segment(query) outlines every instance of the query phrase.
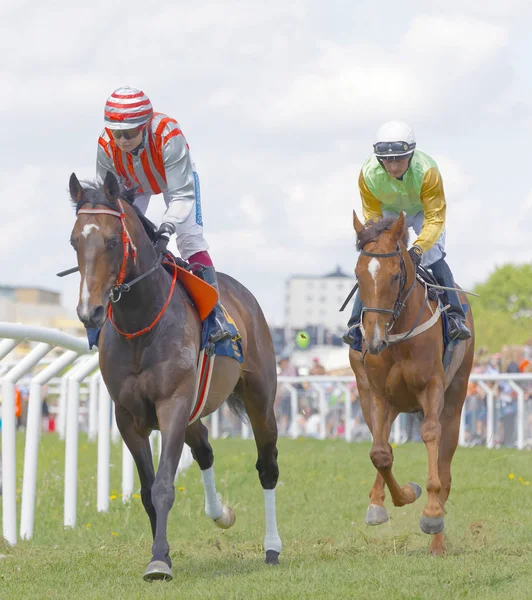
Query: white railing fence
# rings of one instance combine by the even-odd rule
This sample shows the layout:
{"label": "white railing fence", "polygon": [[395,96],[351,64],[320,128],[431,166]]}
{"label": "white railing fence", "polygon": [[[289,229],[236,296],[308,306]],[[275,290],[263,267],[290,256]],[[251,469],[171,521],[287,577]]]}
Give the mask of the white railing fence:
{"label": "white railing fence", "polygon": [[[339,377],[325,376],[285,377],[279,376],[278,381],[280,390],[276,413],[280,426],[280,434],[295,437],[303,435],[324,439],[328,437],[343,438],[348,442],[360,439],[370,439],[371,435],[363,420],[354,377],[350,376]],[[483,445],[490,448],[506,445],[519,449],[532,448],[532,373],[502,374],[483,374],[473,373],[470,378],[483,391],[482,396],[467,397],[462,413],[459,441],[460,446]],[[407,429],[409,421],[419,422],[417,417],[401,414],[394,422],[391,436],[392,442],[399,444],[412,438]],[[283,416],[286,426],[283,430]]]}
{"label": "white railing fence", "polygon": [[[78,436],[80,429],[87,432],[89,441],[98,443],[97,476],[97,511],[109,511],[110,465],[110,444],[119,442],[120,438],[109,395],[98,370],[98,356],[96,352],[89,352],[86,340],[73,337],[56,330],[0,322],[0,377],[2,393],[2,526],[4,538],[11,544],[17,543],[16,494],[16,447],[15,385],[22,383],[29,391],[27,413],[20,524],[20,538],[29,539],[33,537],[37,476],[38,451],[42,422],[43,388],[47,386],[47,398],[56,397],[55,405],[50,407],[50,412],[55,418],[57,435],[65,442],[64,527],[76,526],[77,496]],[[324,377],[279,377],[279,389],[276,410],[280,434],[292,437],[342,438],[349,442],[371,438],[362,417],[353,377]],[[505,443],[521,449],[532,445],[532,409],[522,386],[532,381],[532,374],[492,375],[471,375],[484,395],[483,399],[468,398],[462,416],[459,444],[464,445],[482,444],[491,448]],[[212,438],[239,436],[245,439],[253,436],[249,426],[240,422],[225,405],[205,420]],[[134,462],[126,446],[122,442],[122,494],[124,503],[129,500],[134,490]],[[391,439],[398,444],[415,438],[416,418],[401,414],[394,423]],[[21,342],[32,342],[33,348],[22,359],[10,361],[10,354]],[[161,454],[160,433],[154,432],[150,440],[154,456]],[[178,472],[188,467],[192,461],[190,450],[186,445]]]}
{"label": "white railing fence", "polygon": [[[17,543],[16,479],[16,425],[15,394],[16,384],[22,383],[29,388],[26,427],[20,525],[20,538],[29,540],[33,536],[37,479],[38,450],[42,424],[43,387],[49,385],[48,397],[54,386],[57,392],[57,406],[54,412],[57,422],[57,433],[65,443],[64,527],[76,526],[77,502],[78,437],[80,427],[80,400],[82,396],[86,399],[85,415],[88,419],[90,441],[98,440],[97,483],[97,510],[106,512],[109,508],[110,466],[110,442],[119,443],[120,436],[108,392],[101,378],[98,367],[98,353],[89,351],[87,341],[54,330],[0,322],[0,360],[6,361],[0,365],[0,375],[2,391],[1,418],[2,456],[2,536],[11,544]],[[134,479],[134,461],[127,447],[122,442],[122,498],[126,503],[133,493]],[[22,342],[32,342],[34,347],[22,359],[9,362],[9,354]],[[191,451],[186,445],[179,467],[180,472],[192,463]],[[161,455],[160,433],[154,431],[150,440],[154,453]]]}

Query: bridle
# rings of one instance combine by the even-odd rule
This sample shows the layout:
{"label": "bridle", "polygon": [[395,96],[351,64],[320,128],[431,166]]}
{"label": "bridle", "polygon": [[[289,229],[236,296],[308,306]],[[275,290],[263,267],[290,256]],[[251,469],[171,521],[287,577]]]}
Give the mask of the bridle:
{"label": "bridle", "polygon": [[150,269],[133,280],[125,284],[127,263],[130,256],[136,265],[137,249],[126,226],[126,214],[123,208],[121,201],[117,200],[120,210],[118,211],[106,208],[96,208],[86,209],[82,208],[77,211],[77,215],[81,214],[96,215],[98,214],[109,215],[120,219],[121,227],[122,231],[121,236],[123,251],[122,263],[118,277],[109,294],[110,302],[108,306],[107,316],[118,333],[122,335],[127,339],[132,339],[140,336],[150,331],[157,323],[161,318],[169,304],[173,294],[177,278],[177,266],[171,255],[167,256],[171,258],[170,264],[175,266],[172,283],[168,297],[163,307],[151,325],[136,332],[132,333],[127,333],[120,330],[114,322],[112,315],[112,303],[116,303],[121,299],[122,293],[129,292],[134,285],[147,277],[160,267],[165,257],[163,254]]}
{"label": "bridle", "polygon": [[396,251],[388,253],[376,253],[368,252],[364,250],[360,250],[360,254],[372,258],[388,258],[400,256],[400,266],[401,270],[400,287],[393,309],[373,307],[367,307],[363,306],[361,316],[361,324],[365,312],[371,312],[389,314],[393,317],[386,324],[386,331],[390,332],[403,310],[406,304],[408,298],[416,285],[416,277],[414,276],[412,284],[408,289],[404,297],[402,299],[407,279],[407,274],[406,265],[401,247],[398,243]]}

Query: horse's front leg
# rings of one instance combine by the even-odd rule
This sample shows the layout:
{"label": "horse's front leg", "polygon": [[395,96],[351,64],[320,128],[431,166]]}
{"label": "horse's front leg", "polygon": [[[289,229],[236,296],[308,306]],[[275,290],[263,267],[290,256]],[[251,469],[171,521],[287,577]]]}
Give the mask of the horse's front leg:
{"label": "horse's front leg", "polygon": [[169,580],[173,578],[167,538],[167,521],[169,512],[173,505],[175,497],[175,491],[174,482],[185,439],[185,431],[188,424],[191,402],[194,390],[192,377],[192,384],[182,384],[173,396],[156,402],[157,417],[161,434],[162,450],[158,469],[151,491],[151,496],[157,517],[154,541],[152,548],[152,559],[145,572],[144,579],[148,581],[159,579]]}
{"label": "horse's front leg", "polygon": [[[393,504],[397,507],[412,503],[421,495],[421,489],[415,482],[400,486],[392,473],[393,459],[393,452],[388,440],[390,435],[392,424],[399,412],[382,398],[374,396],[371,412],[371,425],[373,440],[370,456],[371,460],[389,489]],[[379,499],[384,497],[381,478],[377,477],[370,494],[371,503],[366,518],[366,523],[373,525],[382,523],[388,520],[384,506],[379,503]]]}
{"label": "horse's front leg", "polygon": [[426,447],[428,456],[428,476],[426,488],[428,495],[428,499],[420,520],[420,527],[426,534],[436,534],[444,530],[444,510],[440,500],[441,484],[438,467],[438,451],[440,443],[442,429],[440,419],[444,402],[444,388],[442,380],[433,376],[421,395],[419,400],[424,412],[424,420],[421,427],[421,435]]}
{"label": "horse's front leg", "polygon": [[156,513],[152,501],[151,494],[151,490],[155,477],[152,455],[149,439],[150,429],[146,428],[140,428],[136,425],[132,415],[125,409],[119,405],[115,405],[115,412],[118,428],[125,443],[132,455],[136,464],[141,486],[141,496],[143,505],[150,520],[153,538],[155,536],[156,528]]}

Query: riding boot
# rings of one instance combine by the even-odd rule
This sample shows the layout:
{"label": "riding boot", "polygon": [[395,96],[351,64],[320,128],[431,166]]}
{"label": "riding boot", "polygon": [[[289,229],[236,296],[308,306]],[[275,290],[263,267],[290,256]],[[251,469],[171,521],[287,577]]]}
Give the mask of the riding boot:
{"label": "riding boot", "polygon": [[[447,312],[449,325],[448,335],[451,341],[456,340],[465,340],[471,338],[471,333],[465,323],[466,317],[461,303],[457,291],[451,290],[445,290],[445,294],[450,307]],[[430,266],[431,270],[439,285],[452,288],[456,287],[452,273],[449,267],[443,258]]]}
{"label": "riding boot", "polygon": [[362,309],[362,302],[357,290],[355,297],[351,316],[348,322],[349,329],[342,338],[342,339],[350,348],[361,351],[362,335],[360,331],[360,324]]}
{"label": "riding boot", "polygon": [[[232,338],[234,334],[230,327],[220,303],[220,300],[218,302],[213,310],[216,327],[210,334],[210,341],[214,343],[226,338]],[[201,270],[194,272],[198,275],[207,283],[214,287],[218,293],[218,297],[220,297],[216,271],[214,266],[203,266]]]}

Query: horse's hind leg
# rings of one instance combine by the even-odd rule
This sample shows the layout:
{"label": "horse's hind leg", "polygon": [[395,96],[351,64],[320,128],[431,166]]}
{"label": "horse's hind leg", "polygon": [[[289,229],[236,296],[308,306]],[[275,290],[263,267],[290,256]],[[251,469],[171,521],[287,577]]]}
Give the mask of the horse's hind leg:
{"label": "horse's hind leg", "polygon": [[442,532],[444,527],[444,514],[443,507],[440,501],[441,482],[439,474],[439,461],[438,457],[442,430],[440,419],[442,413],[444,396],[443,383],[439,377],[433,376],[419,399],[424,412],[424,420],[421,427],[421,435],[426,447],[428,458],[428,477],[426,486],[428,498],[420,520],[420,527],[426,534],[436,534]]}
{"label": "horse's hind leg", "polygon": [[214,459],[212,448],[208,440],[208,429],[198,420],[188,427],[186,431],[185,440],[190,447],[194,458],[200,467],[205,493],[205,512],[208,517],[212,519],[218,527],[226,529],[232,526],[235,521],[235,515],[233,510],[229,506],[223,505],[217,493],[216,489],[213,465]]}
{"label": "horse's hind leg", "polygon": [[156,514],[151,495],[151,490],[155,477],[151,448],[148,437],[150,432],[146,430],[143,435],[136,428],[131,414],[121,407],[116,404],[115,411],[118,428],[126,445],[131,453],[136,464],[141,486],[141,498],[145,509],[150,521],[152,532],[152,536],[155,537],[156,525]]}
{"label": "horse's hind leg", "polygon": [[277,529],[276,512],[276,489],[279,473],[277,461],[277,424],[273,407],[275,396],[275,385],[267,379],[267,375],[259,375],[255,373],[247,373],[245,382],[240,382],[235,392],[243,401],[252,427],[257,448],[258,456],[256,467],[264,493],[266,529],[264,544],[267,564],[278,564],[278,557],[282,549],[282,543]]}

